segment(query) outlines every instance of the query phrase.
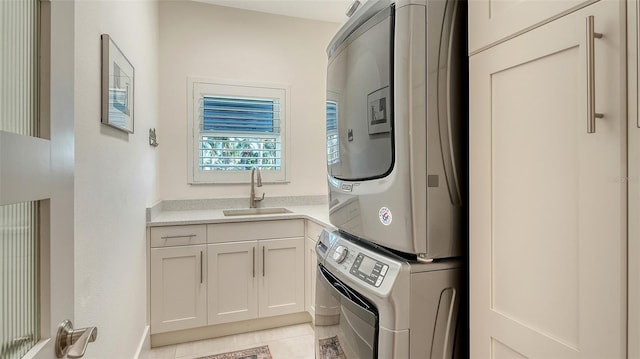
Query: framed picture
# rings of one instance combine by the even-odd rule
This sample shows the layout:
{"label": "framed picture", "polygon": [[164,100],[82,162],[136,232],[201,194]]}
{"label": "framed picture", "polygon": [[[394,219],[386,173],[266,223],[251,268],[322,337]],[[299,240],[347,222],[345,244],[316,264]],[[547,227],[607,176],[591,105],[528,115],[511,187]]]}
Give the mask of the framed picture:
{"label": "framed picture", "polygon": [[134,67],[118,47],[113,40],[108,34],[101,34],[102,48],[102,107],[101,122],[105,124],[129,133],[134,133]]}
{"label": "framed picture", "polygon": [[368,131],[369,135],[388,133],[390,132],[390,104],[389,87],[387,86],[371,93],[367,95],[368,108],[367,112],[368,126]]}

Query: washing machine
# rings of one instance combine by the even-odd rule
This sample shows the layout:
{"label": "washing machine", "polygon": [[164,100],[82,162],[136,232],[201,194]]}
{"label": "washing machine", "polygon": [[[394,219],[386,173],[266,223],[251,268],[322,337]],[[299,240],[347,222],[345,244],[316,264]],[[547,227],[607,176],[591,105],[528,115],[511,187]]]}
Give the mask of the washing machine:
{"label": "washing machine", "polygon": [[343,359],[396,358],[400,359],[455,358],[460,357],[460,342],[456,336],[463,275],[461,259],[445,259],[429,262],[423,262],[405,258],[382,247],[351,237],[345,233],[324,231],[321,235],[316,246],[318,259],[314,322],[316,359]]}

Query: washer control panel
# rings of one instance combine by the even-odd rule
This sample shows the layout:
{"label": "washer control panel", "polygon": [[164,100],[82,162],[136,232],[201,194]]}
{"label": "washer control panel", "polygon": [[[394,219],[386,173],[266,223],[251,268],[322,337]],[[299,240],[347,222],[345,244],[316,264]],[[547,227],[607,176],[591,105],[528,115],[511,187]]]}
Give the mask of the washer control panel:
{"label": "washer control panel", "polygon": [[359,253],[350,269],[350,273],[361,280],[373,286],[378,287],[380,286],[387,272],[389,267],[387,264],[383,263],[361,253]]}
{"label": "washer control panel", "polygon": [[407,263],[401,259],[383,251],[343,237],[337,232],[332,232],[324,230],[316,247],[318,259],[328,270],[353,288],[357,290],[384,296],[391,288]]}

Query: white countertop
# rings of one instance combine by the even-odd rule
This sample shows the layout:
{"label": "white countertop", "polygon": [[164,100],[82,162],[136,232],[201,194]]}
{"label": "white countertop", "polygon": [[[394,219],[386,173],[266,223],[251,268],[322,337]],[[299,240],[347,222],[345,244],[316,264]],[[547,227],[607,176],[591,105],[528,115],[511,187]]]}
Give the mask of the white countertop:
{"label": "white countertop", "polygon": [[152,227],[174,225],[207,224],[216,223],[254,221],[259,221],[283,219],[294,219],[299,218],[312,220],[322,226],[332,228],[329,218],[328,204],[315,204],[313,205],[305,205],[277,206],[283,207],[291,211],[291,213],[230,216],[225,216],[222,209],[188,210],[161,211],[147,222],[147,226]]}

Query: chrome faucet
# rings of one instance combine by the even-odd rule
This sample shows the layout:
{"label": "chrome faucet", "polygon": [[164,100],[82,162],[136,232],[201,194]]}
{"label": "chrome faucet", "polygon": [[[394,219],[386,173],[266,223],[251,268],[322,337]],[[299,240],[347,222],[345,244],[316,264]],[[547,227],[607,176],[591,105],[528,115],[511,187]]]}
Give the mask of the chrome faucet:
{"label": "chrome faucet", "polygon": [[[250,208],[256,208],[256,202],[262,201],[265,197],[265,193],[263,191],[262,197],[256,197],[255,194],[255,187],[262,187],[261,170],[257,167],[253,167],[251,173],[251,186],[250,201],[250,205],[249,203]],[[257,173],[257,177],[254,183],[254,175],[256,171]]]}

